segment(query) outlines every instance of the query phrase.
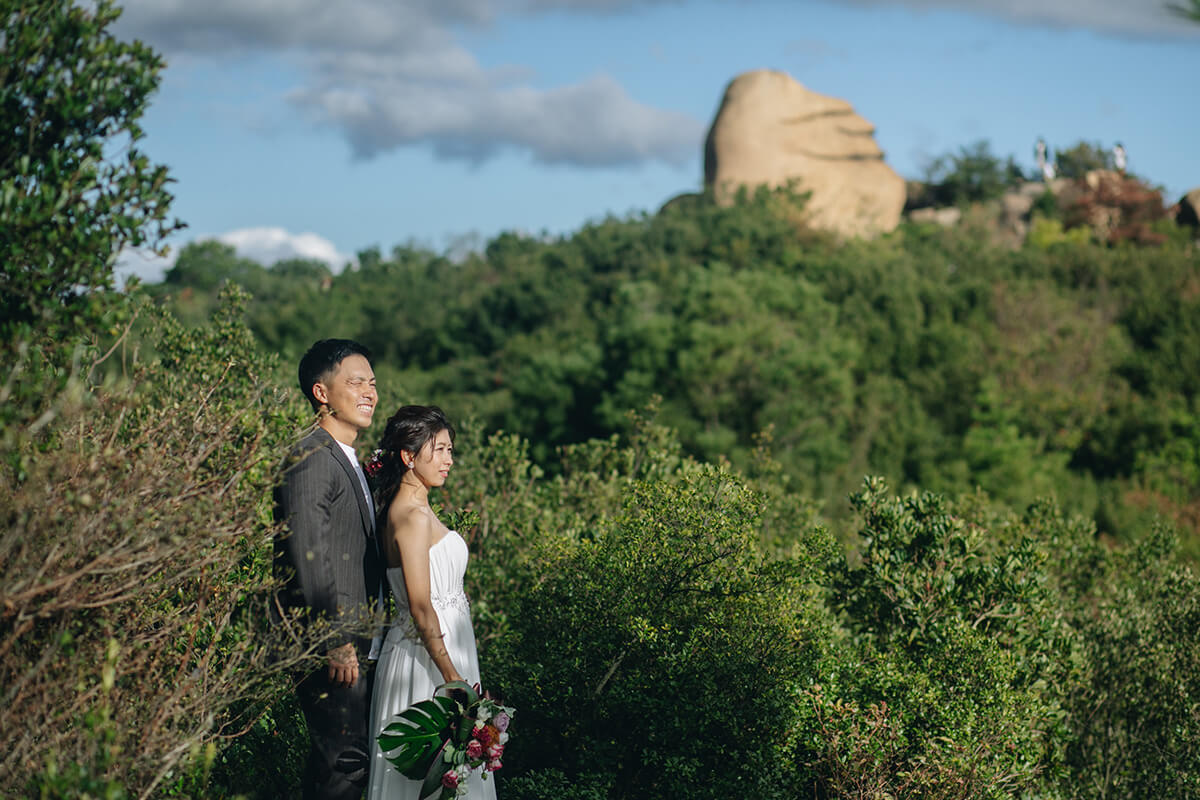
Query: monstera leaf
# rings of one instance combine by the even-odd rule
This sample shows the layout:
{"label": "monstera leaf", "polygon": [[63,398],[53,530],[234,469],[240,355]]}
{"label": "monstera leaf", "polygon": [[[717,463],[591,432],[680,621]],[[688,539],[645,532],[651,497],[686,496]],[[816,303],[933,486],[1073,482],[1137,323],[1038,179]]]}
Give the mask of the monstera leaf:
{"label": "monstera leaf", "polygon": [[447,697],[438,696],[431,699],[417,702],[394,717],[377,737],[385,758],[407,777],[417,780],[424,780],[432,764],[440,758],[441,752],[452,731],[456,716],[460,709],[458,703]]}
{"label": "monstera leaf", "polygon": [[385,757],[402,774],[409,778],[422,781],[421,797],[427,797],[438,791],[444,768],[442,762],[446,746],[462,725],[470,723],[465,718],[465,710],[479,701],[478,693],[465,681],[453,681],[438,688],[459,696],[465,695],[465,705],[450,697],[440,696],[418,702],[402,711],[390,721],[377,738]]}

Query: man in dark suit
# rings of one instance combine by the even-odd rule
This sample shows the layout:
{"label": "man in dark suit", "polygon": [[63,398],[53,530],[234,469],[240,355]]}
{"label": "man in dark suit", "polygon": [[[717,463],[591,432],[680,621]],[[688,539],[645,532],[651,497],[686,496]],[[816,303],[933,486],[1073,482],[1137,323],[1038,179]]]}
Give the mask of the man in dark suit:
{"label": "man in dark suit", "polygon": [[360,432],[371,424],[378,396],[367,349],[351,340],[329,339],[315,342],[299,363],[300,387],[319,416],[318,426],[291,451],[282,483],[275,490],[275,516],[285,526],[275,541],[275,570],[286,581],[278,599],[282,608],[297,611],[306,623],[322,617],[336,632],[324,666],[302,678],[296,690],[307,723],[311,747],[304,777],[303,796],[307,799],[351,800],[360,797],[368,778],[371,751],[368,732],[370,681],[359,656],[364,651],[368,603],[376,597],[382,572],[374,536],[375,517],[366,479],[352,446]]}

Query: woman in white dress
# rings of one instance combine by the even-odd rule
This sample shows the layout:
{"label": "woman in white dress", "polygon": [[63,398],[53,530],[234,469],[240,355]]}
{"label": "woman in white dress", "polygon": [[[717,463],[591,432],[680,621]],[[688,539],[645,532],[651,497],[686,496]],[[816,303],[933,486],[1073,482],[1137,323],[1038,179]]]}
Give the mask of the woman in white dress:
{"label": "woman in white dress", "polygon": [[[385,758],[376,738],[394,715],[416,702],[431,698],[440,684],[461,679],[474,686],[480,681],[477,651],[463,579],[468,557],[466,542],[438,519],[429,506],[429,489],[443,485],[453,464],[453,428],[441,410],[432,406],[403,406],[389,420],[372,465],[381,549],[387,565],[387,578],[396,601],[396,615],[386,634],[375,671],[371,716],[372,759],[367,800],[419,800],[421,782],[405,778]],[[468,780],[468,800],[492,800],[496,797],[494,776],[482,781],[478,770]]]}

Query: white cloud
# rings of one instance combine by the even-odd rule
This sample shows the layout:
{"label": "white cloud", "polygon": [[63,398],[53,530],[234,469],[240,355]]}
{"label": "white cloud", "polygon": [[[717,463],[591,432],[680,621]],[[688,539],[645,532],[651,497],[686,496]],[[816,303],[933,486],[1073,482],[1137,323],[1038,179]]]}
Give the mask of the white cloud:
{"label": "white cloud", "polygon": [[545,11],[616,12],[638,5],[680,0],[408,0],[399,3],[394,0],[274,0],[250,3],[239,0],[127,0],[122,34],[140,37],[166,52],[217,55],[243,51],[272,52],[298,60],[307,68],[306,83],[288,96],[316,122],[342,132],[358,158],[368,158],[403,146],[426,145],[439,157],[478,163],[505,149],[528,152],[535,161],[583,166],[611,166],[656,161],[682,165],[694,157],[703,139],[704,123],[687,115],[639,103],[609,77],[597,76],[576,84],[543,89],[529,86],[530,70],[515,64],[486,69],[456,39],[455,30],[462,26],[486,26],[499,15]]}
{"label": "white cloud", "polygon": [[916,8],[938,8],[984,14],[1008,19],[1017,23],[1093,30],[1108,34],[1140,36],[1200,36],[1200,27],[1179,18],[1167,9],[1167,0],[851,0],[860,5],[904,5]]}
{"label": "white cloud", "polygon": [[339,252],[333,243],[317,234],[310,232],[295,234],[278,227],[258,227],[234,230],[212,238],[234,247],[238,256],[248,258],[269,267],[278,261],[288,259],[304,259],[325,262],[333,272],[339,272],[355,258]]}
{"label": "white cloud", "polygon": [[125,249],[119,255],[113,270],[119,286],[124,286],[130,278],[135,277],[146,283],[154,283],[161,282],[166,273],[174,264],[177,254],[173,248],[165,257],[159,256],[148,250],[136,249]]}
{"label": "white cloud", "polygon": [[687,115],[653,109],[633,101],[620,85],[604,76],[575,85],[545,91],[521,87],[501,88],[466,86],[439,89],[417,86],[365,86],[353,91],[335,88],[294,93],[291,100],[342,130],[358,156],[364,158],[410,143],[428,143],[440,157],[480,162],[505,149],[527,149],[537,161],[550,164],[572,164],[582,166],[611,166],[654,160],[681,165],[695,154],[703,135],[703,125]]}
{"label": "white cloud", "polygon": [[[355,261],[354,257],[341,253],[332,242],[317,234],[310,232],[295,234],[278,227],[258,227],[233,230],[216,236],[199,236],[192,241],[216,240],[232,246],[239,257],[250,259],[268,267],[279,261],[289,259],[304,259],[325,262],[335,274]],[[161,282],[178,257],[178,248],[171,247],[166,256],[158,256],[149,250],[127,249],[119,255],[114,270],[119,285],[124,285],[130,277],[136,277],[147,283]]]}
{"label": "white cloud", "polygon": [[613,13],[625,11],[641,6],[666,5],[683,5],[687,0],[524,0],[517,5],[521,8],[533,11],[556,10]]}

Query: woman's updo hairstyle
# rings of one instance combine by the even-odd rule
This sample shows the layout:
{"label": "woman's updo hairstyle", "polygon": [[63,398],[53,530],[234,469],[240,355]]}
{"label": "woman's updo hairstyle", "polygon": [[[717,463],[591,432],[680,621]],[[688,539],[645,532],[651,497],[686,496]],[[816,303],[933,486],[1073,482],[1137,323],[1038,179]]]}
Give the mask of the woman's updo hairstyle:
{"label": "woman's updo hairstyle", "polygon": [[453,443],[455,436],[454,429],[442,410],[435,406],[407,405],[397,410],[387,422],[377,450],[372,459],[372,482],[377,514],[384,514],[392,500],[408,467],[400,454],[405,451],[417,454],[442,430],[447,430]]}

